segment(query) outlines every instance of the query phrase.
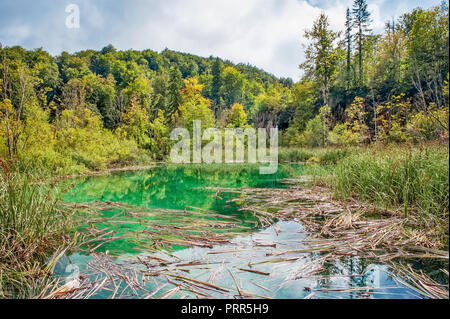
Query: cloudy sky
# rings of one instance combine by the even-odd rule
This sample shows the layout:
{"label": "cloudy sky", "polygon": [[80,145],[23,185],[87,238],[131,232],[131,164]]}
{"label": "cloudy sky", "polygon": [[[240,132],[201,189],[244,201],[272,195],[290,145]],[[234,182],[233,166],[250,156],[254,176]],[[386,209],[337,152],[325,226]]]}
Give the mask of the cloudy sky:
{"label": "cloudy sky", "polygon": [[[281,77],[290,77],[297,81],[300,74],[298,66],[303,60],[302,46],[304,30],[310,27],[322,10],[329,16],[332,27],[336,30],[343,30],[346,8],[352,5],[353,0],[145,0],[70,0],[66,1],[56,0],[0,0],[0,42],[5,46],[20,45],[28,49],[41,47],[56,56],[63,51],[74,52],[87,48],[100,49],[110,43],[119,49],[149,49],[160,51],[166,48],[206,56],[214,55],[236,62],[250,63]],[[372,14],[372,29],[376,32],[381,31],[386,21],[418,6],[427,7],[438,5],[441,0],[368,0],[369,10]],[[69,14],[64,11],[69,4],[77,4],[80,10],[80,29],[66,28],[66,19]]]}

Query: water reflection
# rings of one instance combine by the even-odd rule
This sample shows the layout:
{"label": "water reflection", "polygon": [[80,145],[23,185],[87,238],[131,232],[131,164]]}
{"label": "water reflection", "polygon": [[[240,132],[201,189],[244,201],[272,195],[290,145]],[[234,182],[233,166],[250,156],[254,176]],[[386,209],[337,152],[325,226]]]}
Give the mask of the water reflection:
{"label": "water reflection", "polygon": [[[200,260],[208,262],[206,266],[186,266],[190,278],[207,282],[213,282],[230,290],[229,294],[217,291],[207,291],[211,298],[234,298],[236,281],[242,291],[261,297],[282,298],[419,298],[416,293],[396,280],[385,265],[374,263],[370,260],[347,256],[331,262],[324,262],[324,253],[297,252],[308,248],[307,236],[301,224],[295,221],[283,221],[265,229],[249,229],[249,233],[245,233],[232,239],[228,244],[216,245],[211,249],[198,247],[177,249],[170,255],[164,252],[151,253],[152,256],[167,259],[174,259],[186,263]],[[227,201],[237,194],[221,194],[221,198],[203,187],[253,187],[268,188],[282,187],[280,180],[288,175],[281,169],[277,174],[270,176],[259,174],[258,166],[239,165],[223,167],[217,165],[205,166],[164,166],[145,171],[119,173],[106,176],[85,178],[75,181],[76,186],[64,196],[66,201],[82,203],[96,201],[104,201],[121,202],[147,208],[185,209],[188,205],[235,216],[245,220],[252,219],[248,213],[240,212],[236,204]],[[104,246],[103,251],[108,250],[115,258],[115,262],[130,267],[143,268],[142,264],[136,263],[136,249],[133,253],[133,238],[126,238]],[[88,263],[92,261],[92,256],[77,253],[62,261],[66,265],[60,265],[60,275],[66,275],[65,270],[69,264],[76,265],[83,274],[89,275]],[[164,286],[158,293],[161,294],[173,287],[166,275],[155,277],[145,284],[145,290],[152,291]],[[110,298],[113,292],[103,288],[91,297]],[[174,298],[195,297],[188,290],[175,293]],[[138,226],[124,223],[121,227],[138,232]],[[126,297],[145,297],[148,292],[134,293]],[[138,257],[144,260],[150,253],[141,251]],[[104,217],[112,216],[115,212],[106,210]],[[101,227],[106,227],[108,222],[106,218]],[[249,268],[262,273],[248,272]]]}

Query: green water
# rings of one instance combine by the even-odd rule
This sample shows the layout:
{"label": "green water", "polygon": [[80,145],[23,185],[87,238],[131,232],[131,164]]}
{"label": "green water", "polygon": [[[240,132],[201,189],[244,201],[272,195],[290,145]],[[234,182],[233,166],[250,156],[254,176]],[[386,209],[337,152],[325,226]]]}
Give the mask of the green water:
{"label": "green water", "polygon": [[[88,203],[96,201],[105,202],[118,202],[136,206],[140,208],[152,208],[172,210],[195,210],[202,209],[233,217],[240,221],[240,225],[232,230],[238,232],[254,230],[256,220],[251,213],[238,211],[237,204],[228,201],[237,195],[223,192],[218,196],[214,196],[216,192],[205,187],[237,188],[244,187],[265,188],[284,187],[279,181],[288,176],[282,169],[272,175],[259,175],[258,166],[234,165],[223,167],[216,165],[201,166],[197,165],[186,166],[170,165],[155,168],[151,170],[115,173],[104,176],[83,178],[71,181],[76,186],[64,195],[65,202]],[[181,227],[195,222],[198,214],[179,215],[176,211],[165,211],[158,217],[153,216],[143,219],[130,217],[117,225],[112,225],[111,218],[120,212],[116,210],[107,210],[100,213],[106,220],[95,225],[99,229],[113,229],[117,235],[126,235],[126,237],[104,245],[97,251],[104,252],[108,250],[112,255],[119,255],[123,253],[138,253],[147,247],[148,242],[143,237],[142,232],[153,224]],[[173,249],[181,249],[186,247],[174,245]]]}
{"label": "green water", "polygon": [[201,189],[205,187],[214,187],[235,188],[244,187],[265,188],[284,187],[279,181],[289,176],[280,168],[277,173],[272,175],[259,175],[258,166],[241,165],[237,164],[220,168],[219,164],[206,166],[192,165],[183,166],[173,165],[162,166],[151,170],[115,173],[105,176],[84,178],[72,181],[77,186],[64,196],[65,201],[82,203],[96,200],[122,202],[142,207],[155,208],[183,209],[188,205],[208,209],[217,210],[221,212],[232,211],[223,202],[219,202],[211,195],[211,191]]}
{"label": "green water", "polygon": [[[97,201],[104,202],[120,202],[146,209],[165,209],[169,210],[147,220],[117,214],[118,210],[106,210],[101,212],[102,219],[94,225],[95,229],[113,229],[116,233],[125,237],[102,246],[96,252],[108,252],[114,262],[140,278],[142,265],[135,266],[137,258],[141,260],[153,256],[180,263],[202,260],[208,262],[208,266],[184,267],[190,278],[211,282],[230,289],[237,283],[243,290],[262,296],[274,298],[303,298],[311,294],[311,288],[324,289],[356,288],[350,292],[338,292],[316,291],[313,298],[360,298],[365,292],[357,287],[371,287],[375,298],[419,298],[416,292],[400,284],[390,273],[386,266],[355,258],[340,261],[332,265],[324,265],[327,279],[318,279],[314,277],[298,278],[299,270],[322,256],[317,253],[300,253],[283,255],[286,261],[277,261],[275,257],[267,258],[274,252],[308,248],[304,241],[308,236],[298,221],[281,222],[264,229],[259,229],[250,213],[240,211],[237,203],[228,201],[239,195],[235,193],[221,193],[219,197],[207,187],[240,188],[283,188],[281,180],[290,177],[294,168],[296,175],[302,172],[302,166],[286,169],[281,168],[275,175],[259,175],[258,166],[240,165],[195,165],[173,166],[169,165],[143,171],[114,173],[105,176],[81,178],[70,181],[74,186],[64,197],[65,202],[88,203]],[[197,223],[203,216],[188,213],[178,214],[176,210],[184,211],[188,207],[218,212],[241,222],[232,232],[237,234],[227,244],[215,244],[213,248],[173,246],[161,251],[150,250],[151,241],[138,238],[143,231],[155,224],[182,227]],[[66,256],[58,267],[61,276],[69,276],[74,267],[84,275],[102,281],[90,268],[93,258],[87,251]],[[140,293],[128,288],[127,298],[140,298],[148,296],[150,292],[161,289],[154,297],[173,288],[168,277],[159,276],[147,281]],[[113,295],[113,288],[98,291],[92,298],[108,298]],[[175,292],[172,298],[193,297],[188,291]],[[240,270],[250,267],[271,275],[265,276]],[[211,298],[233,298],[216,292],[208,291]],[[360,277],[347,277],[351,274],[365,274]],[[112,219],[122,221],[113,225]]]}

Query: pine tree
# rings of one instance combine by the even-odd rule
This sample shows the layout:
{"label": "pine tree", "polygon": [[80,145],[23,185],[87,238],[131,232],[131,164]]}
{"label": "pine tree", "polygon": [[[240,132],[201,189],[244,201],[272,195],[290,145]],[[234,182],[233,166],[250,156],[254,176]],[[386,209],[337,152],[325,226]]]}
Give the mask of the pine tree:
{"label": "pine tree", "polygon": [[170,75],[167,94],[166,115],[169,117],[176,112],[182,100],[181,95],[181,91],[183,83],[182,80],[182,75],[180,71],[177,67],[171,67],[170,71]]}
{"label": "pine tree", "polygon": [[221,99],[220,92],[222,85],[222,77],[223,65],[222,61],[218,58],[217,57],[212,66],[212,72],[213,78],[212,83],[211,96],[217,115],[217,111],[220,105]]}
{"label": "pine tree", "polygon": [[347,90],[350,89],[351,85],[351,65],[352,43],[352,27],[353,29],[352,23],[352,19],[351,12],[349,8],[347,8],[346,15],[346,21],[345,25],[346,27],[345,34],[345,38],[347,49],[347,53],[346,74],[346,80]]}
{"label": "pine tree", "polygon": [[353,26],[357,27],[357,32],[355,36],[356,38],[358,49],[358,58],[359,76],[358,74],[359,85],[362,85],[363,79],[363,41],[367,33],[371,31],[369,28],[369,24],[371,21],[369,12],[367,8],[367,4],[366,0],[355,0],[353,6],[352,10],[353,16]]}

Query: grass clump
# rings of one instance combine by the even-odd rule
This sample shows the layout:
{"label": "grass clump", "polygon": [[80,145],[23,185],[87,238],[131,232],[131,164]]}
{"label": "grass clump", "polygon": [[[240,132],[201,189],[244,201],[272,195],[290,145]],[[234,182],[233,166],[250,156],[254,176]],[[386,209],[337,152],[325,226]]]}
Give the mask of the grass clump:
{"label": "grass clump", "polygon": [[439,220],[439,224],[444,224],[448,238],[449,198],[449,155],[448,145],[429,145],[418,147],[392,147],[384,148],[376,147],[368,149],[362,153],[353,155],[340,161],[335,169],[333,187],[337,197],[346,198],[350,196],[355,196],[362,200],[375,203],[388,208],[401,208],[406,218],[412,211],[423,217]]}
{"label": "grass clump", "polygon": [[0,298],[28,298],[36,295],[49,278],[49,270],[48,257],[62,246],[67,239],[64,234],[69,224],[69,218],[57,209],[57,199],[51,186],[37,181],[36,177],[10,172],[5,163],[0,160],[0,278]]}

